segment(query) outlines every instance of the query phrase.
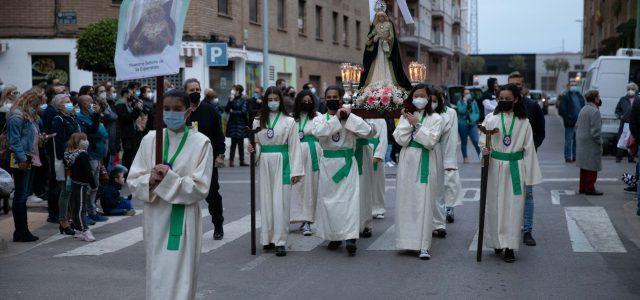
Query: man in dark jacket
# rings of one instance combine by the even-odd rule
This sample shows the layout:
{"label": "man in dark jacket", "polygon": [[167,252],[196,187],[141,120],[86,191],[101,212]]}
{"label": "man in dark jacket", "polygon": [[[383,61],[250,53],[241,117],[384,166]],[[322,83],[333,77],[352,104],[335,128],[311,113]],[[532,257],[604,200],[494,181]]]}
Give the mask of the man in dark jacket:
{"label": "man in dark jacket", "polygon": [[[525,102],[525,107],[527,111],[527,116],[531,125],[534,143],[536,150],[542,143],[545,137],[545,123],[544,114],[539,105],[528,97],[524,97],[528,93],[523,93],[523,98]],[[533,186],[527,185],[526,190],[524,210],[523,241],[527,246],[535,246],[536,242],[532,235],[534,206],[533,195]],[[521,89],[525,88],[524,77],[518,72],[514,72],[509,75],[508,82],[516,85]]]}
{"label": "man in dark jacket", "polygon": [[262,87],[260,86],[256,86],[254,90],[253,96],[250,100],[250,102],[248,106],[249,114],[249,124],[252,124],[253,121],[261,110],[262,103],[262,99],[264,91]]}
{"label": "man in dark jacket", "polygon": [[561,95],[560,95],[559,99],[558,114],[562,117],[565,130],[565,141],[564,150],[565,162],[570,163],[575,162],[576,156],[575,126],[580,111],[585,104],[584,99],[580,92],[580,88],[573,79],[569,84],[569,90]]}
{"label": "man in dark jacket", "polygon": [[118,134],[120,138],[123,152],[122,159],[122,164],[128,169],[130,168],[139,146],[137,131],[135,124],[135,122],[143,111],[143,103],[139,101],[135,103],[131,91],[127,88],[123,88],[120,94],[120,99],[116,105],[116,112],[118,116]]}
{"label": "man in dark jacket", "polygon": [[[618,140],[622,134],[624,128],[624,124],[629,122],[629,115],[631,112],[631,108],[633,103],[640,98],[637,94],[638,92],[638,87],[635,83],[631,82],[627,85],[627,93],[625,96],[621,97],[615,109],[615,114],[618,119],[620,119],[620,122],[618,134]],[[616,161],[617,163],[621,162],[622,158],[625,153],[628,155],[628,161],[631,163],[635,162],[633,156],[627,150],[623,149],[617,148],[616,157]]]}
{"label": "man in dark jacket", "polygon": [[497,78],[490,77],[487,81],[487,89],[483,94],[481,98],[482,99],[476,99],[477,104],[480,111],[480,118],[478,122],[481,123],[483,122],[486,115],[483,102],[486,99],[492,100],[497,98],[497,93],[499,90],[499,86]]}
{"label": "man in dark jacket", "polygon": [[213,167],[212,178],[209,193],[206,199],[214,227],[214,240],[219,240],[224,237],[223,224],[224,219],[223,215],[222,198],[219,192],[218,172],[217,168],[224,166],[225,138],[222,132],[221,123],[217,113],[214,107],[206,101],[200,101],[200,94],[201,90],[199,80],[191,78],[185,81],[184,88],[191,101],[191,106],[188,110],[188,115],[187,124],[196,127],[197,131],[205,135],[210,139],[214,154],[215,160]]}
{"label": "man in dark jacket", "polygon": [[[632,105],[631,112],[629,115],[629,128],[632,136],[636,142],[636,145],[640,139],[640,101],[635,101]],[[637,189],[637,215],[640,216],[640,189]],[[636,179],[640,173],[640,159],[636,164]],[[640,147],[638,147],[638,153],[640,156]]]}

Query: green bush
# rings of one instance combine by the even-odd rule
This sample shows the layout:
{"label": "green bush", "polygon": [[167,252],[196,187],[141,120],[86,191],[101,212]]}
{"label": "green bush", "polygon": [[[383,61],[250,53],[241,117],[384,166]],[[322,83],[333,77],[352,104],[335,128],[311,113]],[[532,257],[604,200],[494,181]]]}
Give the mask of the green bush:
{"label": "green bush", "polygon": [[100,73],[105,73],[113,76],[115,73],[114,58],[118,27],[118,23],[117,19],[105,19],[88,26],[80,35],[78,39],[77,50],[77,65],[79,69]]}

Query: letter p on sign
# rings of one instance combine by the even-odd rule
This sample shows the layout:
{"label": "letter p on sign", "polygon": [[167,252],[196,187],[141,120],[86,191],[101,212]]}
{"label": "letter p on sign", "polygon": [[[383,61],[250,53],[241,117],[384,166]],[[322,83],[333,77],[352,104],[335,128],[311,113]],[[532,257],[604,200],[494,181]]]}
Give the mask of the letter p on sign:
{"label": "letter p on sign", "polygon": [[207,57],[206,58],[208,66],[228,66],[228,51],[226,43],[206,43],[206,53]]}

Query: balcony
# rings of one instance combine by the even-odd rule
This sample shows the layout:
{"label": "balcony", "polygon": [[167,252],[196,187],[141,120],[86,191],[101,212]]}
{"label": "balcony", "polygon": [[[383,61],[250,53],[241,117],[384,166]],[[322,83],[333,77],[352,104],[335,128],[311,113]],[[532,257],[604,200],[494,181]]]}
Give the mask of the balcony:
{"label": "balcony", "polygon": [[443,18],[445,14],[444,3],[444,1],[442,0],[431,0],[431,13],[433,17],[441,17]]}
{"label": "balcony", "polygon": [[455,5],[452,7],[453,11],[453,23],[456,24],[460,24],[462,20],[462,16],[460,7],[456,5]]}
{"label": "balcony", "polygon": [[445,41],[443,33],[440,31],[436,31],[432,30],[431,35],[431,40],[432,46],[429,50],[430,52],[441,55],[445,55],[449,56],[453,55],[453,51],[451,47],[447,47]]}
{"label": "balcony", "polygon": [[464,54],[466,53],[464,48],[465,48],[464,46],[461,38],[460,35],[454,35],[453,40],[453,44],[454,52],[458,54]]}
{"label": "balcony", "polygon": [[422,43],[422,46],[431,47],[431,40],[429,27],[425,21],[416,20],[416,22],[413,26],[407,25],[402,21],[395,25],[399,27],[398,40],[401,43],[408,44],[414,47],[418,47],[418,43]]}

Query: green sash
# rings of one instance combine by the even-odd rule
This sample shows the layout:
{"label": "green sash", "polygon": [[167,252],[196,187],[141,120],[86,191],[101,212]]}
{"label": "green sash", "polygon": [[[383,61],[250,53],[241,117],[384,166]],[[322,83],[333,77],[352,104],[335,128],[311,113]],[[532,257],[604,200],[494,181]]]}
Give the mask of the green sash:
{"label": "green sash", "polygon": [[369,142],[368,139],[357,138],[356,142],[355,157],[357,162],[359,175],[363,175],[362,174],[363,156],[364,146],[368,146]]}
{"label": "green sash", "polygon": [[[375,153],[379,145],[380,141],[380,139],[378,138],[371,138],[367,141],[373,146],[373,150],[372,150],[375,156]],[[377,171],[379,162],[375,162],[374,165],[374,171]]]}
{"label": "green sash", "polygon": [[420,174],[420,183],[428,183],[429,171],[429,165],[430,151],[424,147],[419,143],[413,140],[412,140],[408,146],[409,147],[421,149],[421,153]]}
{"label": "green sash", "polygon": [[332,180],[336,183],[338,183],[349,175],[351,166],[353,162],[354,150],[352,149],[344,149],[340,150],[324,150],[323,155],[326,158],[345,158],[345,165],[341,168],[333,175]]}
{"label": "green sash", "polygon": [[316,144],[317,140],[314,136],[310,135],[305,135],[300,141],[304,143],[304,142],[309,143],[309,149],[312,162],[312,170],[314,171],[318,171],[319,169],[318,156],[316,148]]}
{"label": "green sash", "polygon": [[515,152],[511,153],[505,153],[493,150],[491,153],[491,157],[497,160],[504,161],[509,161],[509,167],[511,175],[512,186],[514,195],[522,195],[521,179],[520,178],[518,161],[524,159],[524,151]]}
{"label": "green sash", "polygon": [[283,184],[288,185],[290,184],[291,175],[288,147],[287,143],[280,145],[261,145],[260,148],[262,153],[281,153],[283,161],[283,170],[282,174],[283,178],[282,177]]}
{"label": "green sash", "polygon": [[[167,250],[171,251],[175,251],[179,250],[180,240],[182,235],[185,209],[185,204],[172,204],[172,207],[170,217],[170,224]],[[169,160],[169,150],[170,144],[168,132],[168,128],[165,132],[163,155],[163,163],[168,165],[171,167],[185,145],[189,132],[189,127],[185,125],[184,133],[174,155]]]}

